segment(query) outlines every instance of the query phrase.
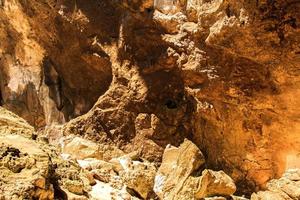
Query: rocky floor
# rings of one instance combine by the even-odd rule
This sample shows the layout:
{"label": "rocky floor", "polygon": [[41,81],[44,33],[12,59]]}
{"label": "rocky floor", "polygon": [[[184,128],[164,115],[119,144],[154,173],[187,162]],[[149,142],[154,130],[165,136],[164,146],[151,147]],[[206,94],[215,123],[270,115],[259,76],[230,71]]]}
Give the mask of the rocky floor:
{"label": "rocky floor", "polygon": [[141,152],[136,151],[126,155],[121,150],[101,145],[74,135],[60,138],[58,142],[50,144],[46,135],[37,137],[32,127],[19,117],[0,107],[0,127],[2,131],[0,135],[0,199],[7,200],[35,199],[44,200],[60,199],[85,200],[91,199],[100,200],[132,200],[137,199],[186,200],[198,199],[213,200],[261,200],[295,200],[300,199],[300,169],[292,169],[286,172],[282,178],[273,180],[268,183],[265,190],[254,193],[249,198],[234,195],[239,185],[235,184],[232,178],[222,171],[214,171],[206,168],[205,159],[202,153],[196,145],[187,139],[178,147],[168,145],[164,151],[162,161],[159,166],[140,157]]}

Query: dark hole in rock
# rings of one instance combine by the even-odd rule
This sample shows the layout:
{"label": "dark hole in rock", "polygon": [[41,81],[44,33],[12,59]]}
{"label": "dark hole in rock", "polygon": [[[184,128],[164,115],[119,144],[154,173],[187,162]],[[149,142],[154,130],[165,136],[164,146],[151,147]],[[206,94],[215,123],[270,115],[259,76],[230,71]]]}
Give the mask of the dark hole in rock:
{"label": "dark hole in rock", "polygon": [[177,104],[176,101],[169,99],[165,102],[165,107],[166,105],[168,109],[176,109],[177,108]]}
{"label": "dark hole in rock", "polygon": [[148,14],[149,14],[153,13],[154,9],[152,8],[147,8],[146,10]]}
{"label": "dark hole in rock", "polygon": [[226,12],[227,17],[231,17],[233,14],[230,6],[229,4],[226,8],[225,12]]}
{"label": "dark hole in rock", "polygon": [[37,138],[37,134],[32,134],[31,137],[32,140],[36,140]]}
{"label": "dark hole in rock", "polygon": [[20,150],[12,147],[8,147],[6,151],[6,152],[3,153],[2,157],[7,156],[9,154],[14,157],[20,157]]}

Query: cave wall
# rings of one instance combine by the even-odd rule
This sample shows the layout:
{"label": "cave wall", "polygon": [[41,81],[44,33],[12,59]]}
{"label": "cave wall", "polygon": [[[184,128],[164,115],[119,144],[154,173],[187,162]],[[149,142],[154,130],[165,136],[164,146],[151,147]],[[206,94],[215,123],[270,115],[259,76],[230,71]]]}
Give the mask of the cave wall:
{"label": "cave wall", "polygon": [[[94,42],[94,35],[98,32],[105,33],[94,27],[102,27],[101,24],[97,24],[97,18],[94,16],[94,23],[90,22],[87,26],[85,18],[78,14],[74,4],[71,9],[75,10],[78,16],[74,14],[70,16],[63,15],[66,7],[59,2],[55,1],[12,1],[4,1],[0,9],[1,19],[1,54],[0,73],[1,78],[2,104],[7,108],[23,117],[38,129],[54,123],[63,123],[88,111],[94,104],[100,95],[104,93],[109,86],[112,79],[111,63],[108,58],[101,49],[92,45]],[[79,19],[75,22],[72,22],[73,18]],[[108,37],[113,37],[112,31]],[[94,8],[90,3],[89,8]],[[90,9],[92,13],[94,9]]]}
{"label": "cave wall", "polygon": [[64,135],[77,134],[89,139],[117,146],[127,152],[138,150],[147,160],[160,162],[163,150],[167,144],[179,145],[185,138],[189,138],[199,146],[206,157],[208,168],[223,169],[237,181],[242,191],[262,188],[268,180],[279,176],[288,168],[299,167],[300,134],[299,115],[299,65],[300,61],[299,32],[299,2],[290,0],[257,1],[237,0],[192,0],[172,1],[172,6],[166,1],[108,1],[104,0],[50,1],[5,1],[0,11],[1,26],[0,31],[1,41],[7,41],[0,44],[1,65],[1,91],[4,105],[39,127],[54,122],[64,122],[79,115],[64,126]]}

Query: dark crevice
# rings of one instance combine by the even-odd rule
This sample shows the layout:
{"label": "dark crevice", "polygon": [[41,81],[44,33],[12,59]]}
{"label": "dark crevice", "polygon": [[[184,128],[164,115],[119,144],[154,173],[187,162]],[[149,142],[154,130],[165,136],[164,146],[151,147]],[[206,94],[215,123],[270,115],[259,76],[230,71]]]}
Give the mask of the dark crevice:
{"label": "dark crevice", "polygon": [[62,85],[62,80],[61,78],[55,69],[54,66],[53,62],[48,58],[46,58],[43,63],[44,77],[44,82],[49,88],[50,97],[55,101],[57,108],[57,109],[61,111],[62,110],[64,106],[63,104]]}
{"label": "dark crevice", "polygon": [[140,199],[143,199],[139,193],[132,189],[127,187],[126,189],[129,194]]}
{"label": "dark crevice", "polygon": [[176,101],[169,99],[165,102],[165,106],[169,109],[176,109],[178,107]]}
{"label": "dark crevice", "polygon": [[231,10],[231,9],[230,5],[228,5],[225,10],[227,17],[231,17],[233,14]]}
{"label": "dark crevice", "polygon": [[54,199],[59,200],[67,200],[68,198],[67,194],[60,188],[59,183],[59,179],[56,173],[57,165],[57,164],[52,163],[49,173],[49,182],[53,185],[54,193]]}

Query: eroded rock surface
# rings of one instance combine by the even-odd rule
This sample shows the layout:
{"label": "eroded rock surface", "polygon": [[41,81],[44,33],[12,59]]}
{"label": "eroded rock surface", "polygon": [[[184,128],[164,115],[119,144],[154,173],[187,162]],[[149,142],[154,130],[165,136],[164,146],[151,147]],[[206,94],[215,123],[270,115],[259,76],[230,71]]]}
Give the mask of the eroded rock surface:
{"label": "eroded rock surface", "polygon": [[88,173],[80,169],[79,165],[72,161],[65,161],[59,156],[56,148],[44,142],[35,140],[38,138],[31,138],[35,135],[33,127],[28,124],[25,120],[0,107],[0,131],[0,183],[1,199],[7,200],[26,199],[38,199],[42,200],[63,199],[65,198],[67,192],[82,195],[84,195],[91,190],[91,180]]}
{"label": "eroded rock surface", "polygon": [[[95,143],[102,153],[116,151],[116,154],[101,155],[106,162],[120,154],[138,151],[141,158],[160,165],[167,144],[177,147],[187,138],[203,152],[207,167],[216,171],[223,170],[235,181],[239,192],[248,194],[266,187],[269,180],[280,177],[287,169],[300,168],[299,155],[300,148],[299,101],[299,70],[300,56],[299,17],[300,3],[294,0],[251,1],[241,0],[147,0],[128,1],[110,0],[97,1],[93,0],[60,1],[48,0],[13,1],[2,0],[0,6],[0,104],[23,117],[36,128],[42,128],[46,125],[51,125],[45,132],[52,137],[50,141],[58,142],[57,137],[77,136],[84,140]],[[79,158],[85,159],[95,155],[93,154]],[[79,186],[70,190],[81,191]],[[55,126],[64,123],[63,127]],[[140,192],[144,197],[146,192]],[[196,183],[191,179],[190,184]]]}
{"label": "eroded rock surface", "polygon": [[[156,175],[155,179],[154,190],[160,199],[173,200],[181,199],[184,200],[200,199],[214,197],[211,199],[225,198],[235,193],[236,189],[234,181],[222,171],[217,172],[210,170],[203,170],[203,166],[205,161],[201,152],[198,147],[190,141],[186,140],[177,148],[175,147],[167,147],[164,153],[162,163]],[[202,175],[199,174],[202,170]]]}
{"label": "eroded rock surface", "polygon": [[298,169],[290,169],[279,179],[275,179],[268,182],[266,191],[261,191],[257,193],[252,194],[251,199],[252,200],[289,200],[300,199],[300,170]]}

